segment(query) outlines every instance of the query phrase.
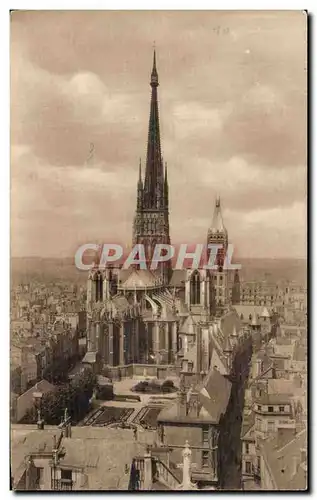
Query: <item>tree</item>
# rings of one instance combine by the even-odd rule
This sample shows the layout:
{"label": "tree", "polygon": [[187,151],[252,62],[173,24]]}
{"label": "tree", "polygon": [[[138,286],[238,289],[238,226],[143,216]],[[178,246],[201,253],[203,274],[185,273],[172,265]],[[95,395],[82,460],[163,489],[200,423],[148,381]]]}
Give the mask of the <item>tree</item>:
{"label": "tree", "polygon": [[[86,414],[89,408],[89,402],[96,384],[96,376],[88,369],[80,373],[71,382],[61,386],[55,391],[49,392],[43,395],[40,406],[41,410],[41,415],[45,423],[51,425],[58,425],[61,421],[64,415],[65,408],[67,408],[72,421],[77,422],[81,420]],[[23,420],[24,423],[32,423],[36,422],[37,416],[37,408],[33,407],[25,416]]]}

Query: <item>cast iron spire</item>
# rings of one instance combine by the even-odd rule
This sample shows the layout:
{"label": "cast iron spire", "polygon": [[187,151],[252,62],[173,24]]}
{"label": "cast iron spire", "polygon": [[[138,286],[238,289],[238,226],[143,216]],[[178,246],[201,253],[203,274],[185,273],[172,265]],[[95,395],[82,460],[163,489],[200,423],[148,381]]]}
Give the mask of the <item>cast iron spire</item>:
{"label": "cast iron spire", "polygon": [[144,208],[155,209],[162,209],[164,204],[163,195],[163,188],[164,180],[163,165],[161,153],[160,133],[159,122],[158,99],[157,95],[158,79],[158,75],[156,65],[156,54],[154,49],[153,61],[153,65],[150,84],[152,89],[151,94],[150,112],[148,138],[144,188]]}

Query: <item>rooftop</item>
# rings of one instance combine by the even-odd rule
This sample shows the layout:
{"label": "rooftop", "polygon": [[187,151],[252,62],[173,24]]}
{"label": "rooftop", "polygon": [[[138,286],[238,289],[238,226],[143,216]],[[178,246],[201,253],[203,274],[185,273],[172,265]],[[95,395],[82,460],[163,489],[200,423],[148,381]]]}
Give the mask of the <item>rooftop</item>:
{"label": "rooftop", "polygon": [[306,453],[307,447],[307,432],[306,428],[294,436],[290,436],[286,443],[285,442],[280,446],[278,435],[276,435],[264,442],[262,446],[264,460],[275,483],[278,490],[303,490],[307,488],[307,481],[306,477],[307,463]]}
{"label": "rooftop", "polygon": [[[63,438],[62,445],[66,453],[60,460],[62,465],[82,468],[87,477],[87,481],[83,489],[96,490],[128,490],[129,474],[125,474],[125,465],[130,465],[134,456],[142,454],[144,450],[142,446],[134,440],[132,430],[88,427],[73,427],[71,438]],[[53,435],[59,435],[58,427],[48,426],[43,430],[37,430],[35,426],[22,426],[14,425],[11,430],[11,469],[15,485],[18,481],[25,468],[24,460],[26,455],[40,451],[52,452],[53,442]]]}

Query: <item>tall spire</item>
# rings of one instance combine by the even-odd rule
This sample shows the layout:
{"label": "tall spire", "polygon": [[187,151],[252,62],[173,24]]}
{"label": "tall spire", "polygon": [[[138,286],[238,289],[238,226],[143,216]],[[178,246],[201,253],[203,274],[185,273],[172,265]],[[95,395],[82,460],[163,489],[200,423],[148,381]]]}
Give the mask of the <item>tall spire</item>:
{"label": "tall spire", "polygon": [[163,181],[164,177],[163,172],[163,166],[161,154],[159,119],[157,88],[159,84],[158,81],[158,75],[156,65],[156,53],[154,49],[153,60],[153,65],[150,84],[151,86],[151,99],[148,138],[144,190],[144,208],[157,209],[163,208]]}
{"label": "tall spire", "polygon": [[153,66],[151,76],[151,84],[152,88],[153,86],[157,87],[159,85],[158,80],[158,75],[156,65],[156,52],[154,48],[153,61]]}
{"label": "tall spire", "polygon": [[143,186],[142,185],[142,168],[141,163],[141,159],[140,157],[139,164],[139,177],[138,181],[139,185]]}
{"label": "tall spire", "polygon": [[143,206],[143,191],[142,172],[141,159],[140,157],[139,164],[139,175],[137,187],[137,210],[141,210]]}
{"label": "tall spire", "polygon": [[165,162],[165,166],[164,181],[164,193],[165,207],[168,208],[169,200],[168,201],[169,195],[168,177],[167,172],[167,162]]}
{"label": "tall spire", "polygon": [[[161,153],[158,102],[157,90],[159,85],[155,49],[153,55],[153,63],[150,82],[151,92],[150,112],[145,173],[142,180],[142,170],[139,166],[139,175],[137,193],[137,208],[134,220],[133,231],[133,244],[144,244],[148,263],[152,259],[156,244],[170,244],[169,225],[169,214],[167,168],[165,166],[165,176],[164,174],[163,159]],[[171,267],[170,261],[160,263],[156,273],[164,283],[169,283]]]}

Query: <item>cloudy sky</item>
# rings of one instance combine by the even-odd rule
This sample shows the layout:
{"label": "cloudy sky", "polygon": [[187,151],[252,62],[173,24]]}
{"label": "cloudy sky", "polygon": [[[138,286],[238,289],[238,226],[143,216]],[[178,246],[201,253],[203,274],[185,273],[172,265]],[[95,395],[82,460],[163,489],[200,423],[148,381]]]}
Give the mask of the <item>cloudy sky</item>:
{"label": "cloudy sky", "polygon": [[[224,220],[237,255],[244,257],[306,257],[306,16],[299,12],[85,12],[14,12],[11,19],[11,248],[12,256],[72,256],[80,244],[97,241],[131,243],[139,158],[145,161],[150,93],[149,79],[152,62],[153,40],[156,44],[159,79],[159,102],[163,156],[169,169],[171,238],[174,243],[205,242],[208,226],[211,222],[216,194],[221,196]],[[89,153],[91,142],[95,145],[92,159]]]}

